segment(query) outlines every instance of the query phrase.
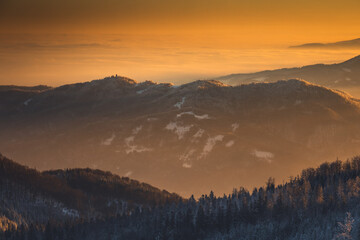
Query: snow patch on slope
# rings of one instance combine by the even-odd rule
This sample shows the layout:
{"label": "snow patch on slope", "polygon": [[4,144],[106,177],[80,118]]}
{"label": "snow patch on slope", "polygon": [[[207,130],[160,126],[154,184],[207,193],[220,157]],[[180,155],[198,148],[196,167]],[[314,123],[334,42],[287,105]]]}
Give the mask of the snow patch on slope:
{"label": "snow patch on slope", "polygon": [[175,104],[174,105],[176,108],[181,109],[185,101],[186,97],[182,97],[182,100]]}
{"label": "snow patch on slope", "polygon": [[159,119],[157,118],[147,118],[147,121],[150,122],[157,121]]}
{"label": "snow patch on slope", "polygon": [[179,114],[177,114],[177,118],[179,118],[184,115],[191,115],[195,117],[197,119],[202,120],[206,119],[210,119],[209,115],[207,114],[201,115],[197,115],[191,111],[187,112],[183,112]]}
{"label": "snow patch on slope", "polygon": [[239,128],[239,124],[237,123],[235,123],[231,125],[232,131],[234,132]]}
{"label": "snow patch on slope", "polygon": [[153,150],[154,149],[143,147],[144,146],[130,145],[131,144],[127,145],[127,149],[125,150],[126,154],[135,153],[148,152]]}
{"label": "snow patch on slope", "polygon": [[63,215],[65,215],[73,217],[79,217],[79,215],[78,211],[73,209],[63,208],[62,211]]}
{"label": "snow patch on slope", "polygon": [[191,156],[197,151],[194,149],[192,149],[188,151],[181,155],[179,159],[184,162],[183,163],[182,166],[185,168],[190,168],[192,167],[191,160]]}
{"label": "snow patch on slope", "polygon": [[29,106],[28,105],[32,100],[32,98],[31,98],[27,100],[23,103],[25,106]]}
{"label": "snow patch on slope", "polygon": [[135,136],[132,136],[125,138],[125,141],[126,145],[130,145],[130,143],[134,141]]}
{"label": "snow patch on slope", "polygon": [[142,130],[143,126],[141,125],[137,127],[132,130],[132,134],[135,135],[137,134]]}
{"label": "snow patch on slope", "polygon": [[147,89],[142,89],[144,90],[139,90],[135,92],[140,95],[140,94],[144,93]]}
{"label": "snow patch on slope", "polygon": [[198,138],[202,137],[205,131],[206,130],[200,129],[193,135],[194,138]]}
{"label": "snow patch on slope", "polygon": [[211,137],[208,138],[206,143],[200,156],[200,158],[206,157],[213,149],[217,142],[221,142],[223,140],[224,136],[225,135],[218,135],[216,136],[211,138]]}
{"label": "snow patch on slope", "polygon": [[225,145],[227,147],[232,147],[233,146],[235,142],[232,140],[228,141]]}
{"label": "snow patch on slope", "polygon": [[138,153],[152,151],[153,149],[142,146],[138,146],[134,144],[135,136],[136,135],[142,130],[143,126],[141,125],[132,130],[132,136],[130,136],[126,138],[125,139],[126,151],[125,149],[126,154],[134,153]]}
{"label": "snow patch on slope", "polygon": [[271,163],[273,161],[274,155],[273,153],[264,151],[260,151],[255,149],[252,154],[256,157],[260,159],[269,162],[267,163]]}
{"label": "snow patch on slope", "polygon": [[186,168],[190,168],[193,166],[189,163],[184,163],[183,162],[182,167]]}
{"label": "snow patch on slope", "polygon": [[103,145],[108,146],[112,144],[112,142],[115,138],[116,137],[114,133],[113,133],[111,137],[106,139],[100,143],[102,144],[100,145]]}
{"label": "snow patch on slope", "polygon": [[176,122],[170,122],[164,129],[172,131],[179,136],[178,137],[179,140],[183,138],[186,133],[190,131],[190,130],[193,125],[183,126],[178,125]]}
{"label": "snow patch on slope", "polygon": [[128,177],[134,173],[131,171],[127,171],[129,172],[126,172],[124,176],[127,177]]}

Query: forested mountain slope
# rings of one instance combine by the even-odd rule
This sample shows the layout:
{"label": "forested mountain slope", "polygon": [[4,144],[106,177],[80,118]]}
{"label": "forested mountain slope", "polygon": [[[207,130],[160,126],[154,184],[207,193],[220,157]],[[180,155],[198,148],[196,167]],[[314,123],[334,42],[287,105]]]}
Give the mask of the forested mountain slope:
{"label": "forested mountain slope", "polygon": [[163,204],[180,201],[181,199],[178,195],[169,193],[158,189],[147,184],[132,180],[126,177],[122,178],[116,175],[98,170],[84,169],[75,169],[41,172],[21,165],[0,155],[0,216],[3,222],[2,226],[3,230],[12,227],[21,226],[28,227],[32,224],[44,224],[50,220],[57,223],[63,223],[66,221],[73,221],[81,219],[103,218],[132,211],[135,207],[144,206],[152,207]]}
{"label": "forested mountain slope", "polygon": [[7,233],[8,239],[20,239],[17,237],[31,236],[35,239],[85,239],[89,240],[94,239],[100,240],[105,239],[211,239],[254,239],[258,240],[269,239],[325,240],[334,239],[359,239],[360,235],[360,158],[356,157],[351,160],[344,162],[337,161],[322,164],[317,168],[304,169],[301,174],[280,185],[275,185],[274,179],[270,178],[263,187],[256,188],[251,191],[242,188],[235,190],[231,194],[217,197],[212,193],[203,196],[196,201],[192,197],[186,202],[175,203],[151,209],[138,209],[130,215],[129,214],[94,222],[81,222],[74,225],[60,226],[53,224],[48,224],[46,228],[42,230],[33,229]]}

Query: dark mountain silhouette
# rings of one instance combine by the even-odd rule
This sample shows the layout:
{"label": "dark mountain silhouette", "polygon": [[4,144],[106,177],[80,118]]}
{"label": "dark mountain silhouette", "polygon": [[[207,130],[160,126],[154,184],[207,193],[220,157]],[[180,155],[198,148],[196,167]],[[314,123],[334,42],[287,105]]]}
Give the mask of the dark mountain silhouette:
{"label": "dark mountain silhouette", "polygon": [[236,85],[263,82],[275,82],[281,79],[285,80],[295,78],[300,78],[310,82],[332,88],[342,89],[343,88],[360,87],[360,55],[341,63],[328,65],[322,64],[311,65],[298,68],[287,68],[274,70],[270,70],[253,73],[237,74],[233,74],[217,78],[218,80],[227,84]]}
{"label": "dark mountain silhouette", "polygon": [[[202,196],[196,200],[192,197],[186,201],[162,205],[149,208],[145,207],[138,207],[130,212],[113,217],[78,220],[72,222],[60,223],[48,222],[45,226],[32,222],[30,226],[21,225],[5,232],[0,231],[0,238],[5,240],[30,239],[46,240],[51,239],[63,239],[96,240],[119,239],[145,240],[158,239],[206,239],[210,240],[221,239],[239,239],[250,240],[285,239],[289,240],[310,239],[324,240],[333,239],[358,239],[360,232],[359,216],[360,212],[358,205],[360,198],[360,157],[355,157],[350,160],[342,162],[338,160],[330,163],[323,163],[316,168],[306,168],[299,174],[280,184],[276,184],[275,179],[270,177],[264,184],[250,191],[242,187],[235,189],[229,194],[220,197],[211,192]],[[30,213],[33,209],[27,209]]]}
{"label": "dark mountain silhouette", "polygon": [[179,86],[149,82],[139,83],[125,77],[110,77],[106,79],[83,83],[67,85],[37,93],[28,104],[24,104],[24,98],[13,95],[14,102],[0,113],[0,144],[2,152],[21,163],[43,170],[65,168],[95,168],[134,178],[185,196],[193,194],[199,195],[213,190],[217,193],[230,192],[236,183],[249,187],[263,183],[270,174],[278,179],[286,179],[289,174],[295,174],[298,170],[318,163],[332,156],[347,157],[356,154],[360,140],[360,118],[359,101],[342,92],[323,87],[301,80],[292,80],[244,85],[234,87],[226,85],[218,81],[197,81]]}
{"label": "dark mountain silhouette", "polygon": [[1,85],[0,87],[0,91],[30,91],[30,92],[34,91],[38,92],[45,91],[51,89],[51,87],[45,85],[31,86],[25,86],[7,85]]}
{"label": "dark mountain silhouette", "polygon": [[0,117],[2,113],[3,114],[8,115],[6,114],[11,114],[11,112],[22,107],[22,105],[26,105],[32,100],[32,96],[37,95],[37,94],[48,90],[52,88],[50,87],[41,85],[32,87],[19,86],[9,85],[2,85],[4,86],[0,86]]}
{"label": "dark mountain silhouette", "polygon": [[[82,218],[88,219],[114,216],[128,212],[139,206],[147,206],[152,207],[163,204],[177,202],[182,199],[177,195],[169,193],[158,189],[147,184],[132,180],[126,177],[120,177],[109,172],[104,172],[99,170],[85,169],[73,169],[42,172],[21,165],[1,155],[0,156],[0,194],[1,198],[0,211],[1,220],[6,220],[9,226],[23,225],[28,227],[31,224],[43,224],[49,221],[57,222],[61,223]],[[0,231],[7,227],[0,225]]]}
{"label": "dark mountain silhouette", "polygon": [[290,48],[307,49],[336,49],[334,50],[341,49],[360,49],[360,38],[359,38],[351,40],[343,41],[342,41],[331,43],[309,43],[295,46],[291,46]]}

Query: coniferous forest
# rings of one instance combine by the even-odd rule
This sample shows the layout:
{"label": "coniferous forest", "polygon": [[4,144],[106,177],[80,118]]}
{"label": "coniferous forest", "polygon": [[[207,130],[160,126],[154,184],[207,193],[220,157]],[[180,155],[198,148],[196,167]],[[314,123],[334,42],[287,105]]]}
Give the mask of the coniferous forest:
{"label": "coniferous forest", "polygon": [[360,239],[360,209],[358,208],[360,200],[360,156],[344,162],[338,160],[330,163],[323,163],[317,168],[304,169],[297,177],[291,177],[286,183],[278,185],[272,177],[264,185],[250,191],[243,188],[235,189],[229,195],[215,196],[212,192],[197,199],[193,197],[184,199],[177,195],[162,191],[149,185],[98,170],[84,169],[73,169],[41,172],[22,166],[2,156],[0,160],[1,226],[0,239],[119,239],[268,239]]}

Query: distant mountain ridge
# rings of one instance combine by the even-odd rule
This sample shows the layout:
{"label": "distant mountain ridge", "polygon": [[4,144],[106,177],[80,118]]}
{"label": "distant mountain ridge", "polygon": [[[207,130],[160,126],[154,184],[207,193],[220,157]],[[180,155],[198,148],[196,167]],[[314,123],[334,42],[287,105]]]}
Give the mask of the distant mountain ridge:
{"label": "distant mountain ridge", "polygon": [[144,82],[140,83],[128,78],[116,76],[84,83],[65,85],[32,95],[30,100],[15,94],[5,97],[12,100],[11,104],[4,104],[4,110],[0,110],[0,146],[3,153],[23,163],[43,170],[63,168],[96,168],[131,177],[185,196],[192,194],[199,195],[213,190],[219,194],[232,191],[234,182],[248,187],[263,183],[270,174],[280,180],[295,172],[332,156],[344,157],[355,155],[360,138],[360,114],[359,101],[344,93],[302,80],[295,79],[266,83],[255,83],[237,86],[230,86],[215,80],[193,82],[177,86],[165,83]]}
{"label": "distant mountain ridge", "polygon": [[26,86],[8,85],[0,85],[0,91],[31,91],[35,91],[39,92],[48,90],[53,88],[45,85],[31,86]]}
{"label": "distant mountain ridge", "polygon": [[331,43],[310,43],[299,45],[294,46],[290,46],[290,48],[307,49],[360,49],[360,38],[359,38],[351,40],[343,41],[342,41]]}
{"label": "distant mountain ridge", "polygon": [[300,78],[310,82],[331,88],[339,88],[360,87],[360,55],[341,63],[325,65],[327,64],[318,64],[292,68],[287,68],[272,70],[268,70],[254,73],[232,74],[220,77],[215,79],[227,84],[233,85],[246,84],[260,82],[275,82],[279,80],[285,80],[295,78]]}

